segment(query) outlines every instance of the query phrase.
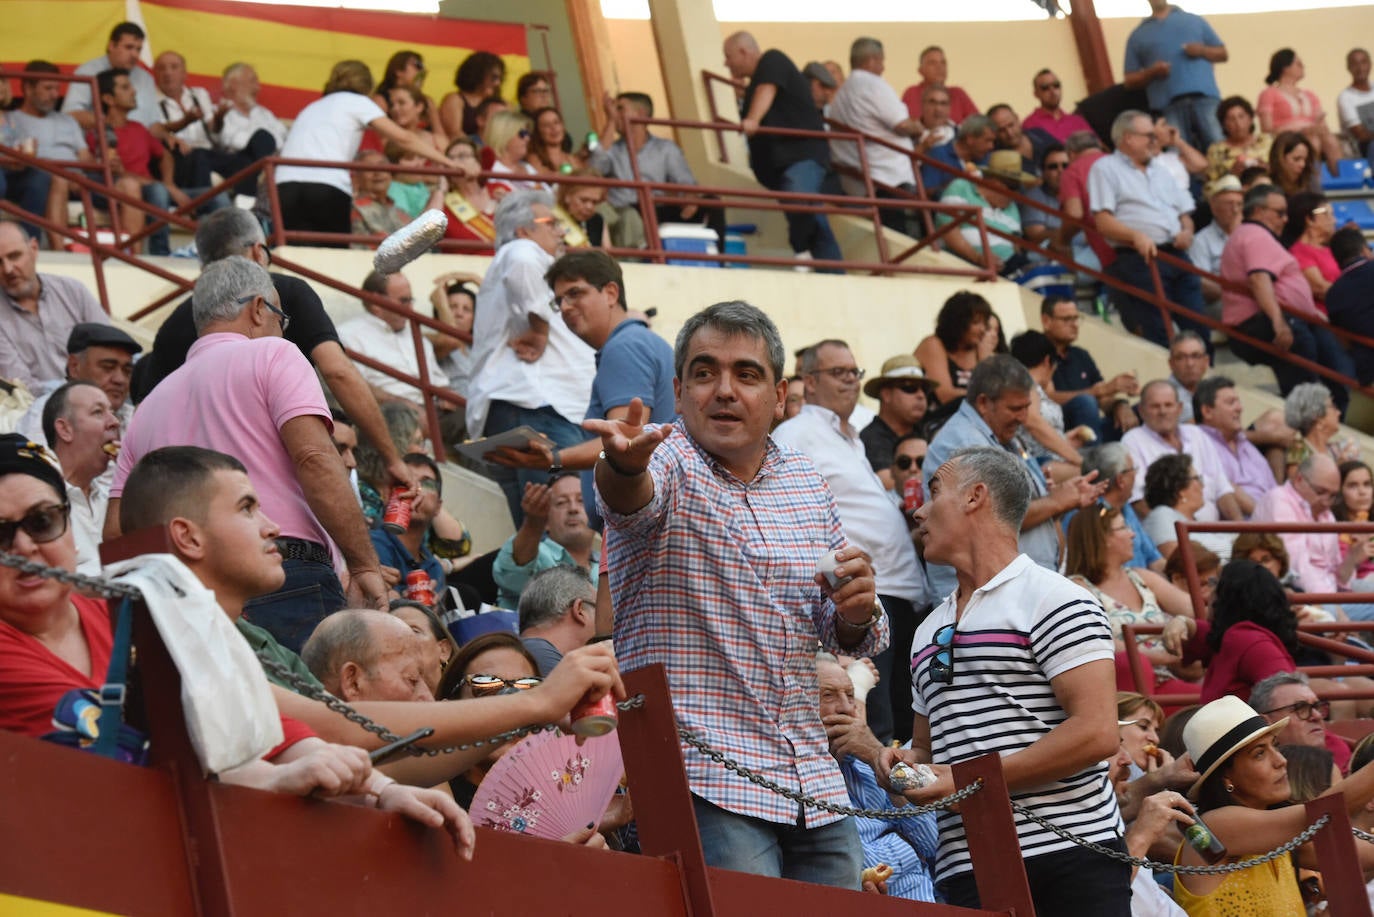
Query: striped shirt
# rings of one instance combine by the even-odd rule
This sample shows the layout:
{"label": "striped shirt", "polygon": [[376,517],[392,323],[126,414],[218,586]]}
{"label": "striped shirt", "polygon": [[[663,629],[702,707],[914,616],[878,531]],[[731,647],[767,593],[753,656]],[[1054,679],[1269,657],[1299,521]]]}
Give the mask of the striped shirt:
{"label": "striped shirt", "polygon": [[[919,625],[911,651],[914,712],[929,719],[933,761],[947,765],[996,751],[1004,756],[1025,749],[1068,719],[1053,693],[1051,679],[1088,662],[1114,659],[1112,637],[1105,613],[1086,591],[1022,554],[970,596],[954,636],[954,676],[951,685],[931,682],[928,662],[935,652],[934,633],[957,619],[952,595]],[[1108,781],[1105,761],[1045,785],[1012,793],[1012,799],[1079,837],[1099,842],[1121,836],[1122,827],[1115,797]],[[939,815],[940,837],[937,882],[972,869],[960,816],[944,811]],[[1015,823],[1022,852],[1026,859],[1069,848],[1071,844],[1018,815]]]}
{"label": "striped shirt", "polygon": [[[887,892],[892,897],[931,902],[936,900],[929,865],[936,857],[938,836],[936,818],[931,812],[900,819],[884,819],[856,817],[855,822],[863,849],[863,866],[868,869],[884,863],[892,867],[893,875],[887,881]],[[890,809],[892,805],[886,793],[877,783],[870,766],[852,756],[846,756],[840,763],[852,805],[857,808]]]}
{"label": "striped shirt", "polygon": [[[849,798],[818,715],[817,642],[837,653],[835,609],[813,580],[819,555],[845,545],[834,501],[824,479],[806,456],[770,441],[759,473],[747,484],[723,468],[692,439],[679,420],[649,462],[655,493],[649,504],[627,517],[611,510],[598,495],[598,505],[607,524],[605,552],[615,613],[614,638],[620,664],[626,671],[657,663],[665,667],[677,717],[684,727],[745,767],[783,786],[841,805]],[[681,745],[691,792],[726,810],[780,824],[817,827],[842,817],[806,808],[730,772],[685,744]],[[884,617],[848,655],[873,655],[888,645],[888,625]]]}

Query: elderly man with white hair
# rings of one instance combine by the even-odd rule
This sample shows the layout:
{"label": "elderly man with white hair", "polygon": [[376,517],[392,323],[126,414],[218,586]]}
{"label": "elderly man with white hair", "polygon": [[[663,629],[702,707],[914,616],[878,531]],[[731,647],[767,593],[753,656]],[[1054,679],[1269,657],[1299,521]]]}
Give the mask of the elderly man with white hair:
{"label": "elderly man with white hair", "polygon": [[495,213],[497,251],[480,286],[473,329],[473,371],[467,398],[466,424],[470,437],[491,436],[525,424],[548,437],[554,446],[549,471],[494,469],[493,476],[502,486],[516,526],[523,520],[522,497],[526,483],[546,483],[549,474],[562,470],[558,449],[580,444],[587,438],[581,427],[590,402],[592,381],[596,371],[594,350],[575,335],[559,317],[544,275],[564,250],[564,231],[553,213],[554,201],[547,192],[523,189],[504,196]]}
{"label": "elderly man with white hair", "polygon": [[[262,267],[243,256],[232,256],[207,265],[194,286],[193,316],[198,335],[185,363],[152,392],[137,411],[122,444],[105,523],[106,538],[120,535],[119,506],[125,482],[142,455],[164,446],[195,445],[233,455],[246,466],[266,512],[282,529],[276,545],[284,559],[285,583],[277,592],[254,599],[245,606],[245,615],[297,652],[319,621],[347,604],[387,608],[387,590],[360,508],[350,486],[347,471],[331,439],[332,418],[316,373],[299,349],[281,337],[286,317],[270,277]],[[340,557],[349,575],[348,602],[335,567]]]}

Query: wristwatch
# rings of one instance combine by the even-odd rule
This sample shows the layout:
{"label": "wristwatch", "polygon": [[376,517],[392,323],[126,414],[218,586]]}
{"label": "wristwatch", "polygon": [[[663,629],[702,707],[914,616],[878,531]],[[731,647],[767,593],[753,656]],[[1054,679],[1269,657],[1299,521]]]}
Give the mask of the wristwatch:
{"label": "wristwatch", "polygon": [[875,598],[872,614],[870,618],[863,622],[852,622],[840,616],[838,619],[851,629],[866,631],[871,629],[883,618],[885,611],[881,601]]}
{"label": "wristwatch", "polygon": [[548,469],[548,475],[554,475],[564,472],[564,467],[561,461],[561,454],[559,448],[553,446],[552,453],[551,463]]}

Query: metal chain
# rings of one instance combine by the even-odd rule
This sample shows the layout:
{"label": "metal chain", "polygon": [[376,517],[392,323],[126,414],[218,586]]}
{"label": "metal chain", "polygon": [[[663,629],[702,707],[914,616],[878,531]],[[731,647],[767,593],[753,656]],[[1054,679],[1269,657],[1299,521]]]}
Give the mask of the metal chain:
{"label": "metal chain", "polygon": [[756,773],[712,748],[708,743],[692,734],[689,730],[679,726],[677,731],[680,738],[715,763],[757,785],[807,807],[818,809],[835,814],[887,820],[897,820],[934,812],[951,806],[963,801],[982,789],[983,785],[981,778],[944,798],[923,806],[911,806],[900,809],[863,809],[831,803],[798,791],[789,789]]}
{"label": "metal chain", "polygon": [[1352,826],[1351,831],[1354,836],[1362,840],[1369,842],[1374,843],[1374,835]]}
{"label": "metal chain", "polygon": [[1273,861],[1306,843],[1322,828],[1329,824],[1329,815],[1322,815],[1293,839],[1261,856],[1247,859],[1236,864],[1204,866],[1184,866],[1154,862],[1146,858],[1136,857],[1078,837],[1038,815],[1012,799],[1011,804],[1014,811],[1069,842],[1131,866],[1148,868],[1154,872],[1188,875],[1202,875],[1219,876],[1241,871]]}
{"label": "metal chain", "polygon": [[127,598],[138,599],[142,597],[141,592],[135,587],[129,585],[48,566],[7,552],[0,552],[0,565],[17,569],[24,573],[38,575],[81,587],[104,598]]}

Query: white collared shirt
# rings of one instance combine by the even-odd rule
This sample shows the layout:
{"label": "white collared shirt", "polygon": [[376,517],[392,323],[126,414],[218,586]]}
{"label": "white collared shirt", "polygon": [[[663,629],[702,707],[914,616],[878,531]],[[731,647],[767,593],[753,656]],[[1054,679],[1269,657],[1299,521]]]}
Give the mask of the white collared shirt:
{"label": "white collared shirt", "polygon": [[907,600],[919,609],[929,601],[927,585],[900,509],[895,508],[884,487],[872,469],[855,426],[846,435],[836,412],[808,403],[798,415],[779,425],[772,434],[776,441],[789,445],[807,455],[827,482],[835,498],[841,524],[849,541],[869,554],[876,575],[877,593]]}
{"label": "white collared shirt", "polygon": [[1132,502],[1143,499],[1147,469],[1152,462],[1163,455],[1185,453],[1192,458],[1194,470],[1203,478],[1204,505],[1195,515],[1195,521],[1215,521],[1220,517],[1216,505],[1218,499],[1234,491],[1234,486],[1227,477],[1205,434],[1193,424],[1180,424],[1178,429],[1182,450],[1175,449],[1144,424],[1125,433],[1121,441],[1135,461],[1137,472],[1131,498]]}
{"label": "white collared shirt", "polygon": [[[369,312],[338,326],[339,338],[345,347],[407,374],[418,378],[419,374],[412,334],[408,325],[395,332],[381,319]],[[388,394],[417,403],[423,403],[421,392],[416,388],[358,362],[357,369],[368,384]],[[422,338],[430,384],[447,388],[448,379],[435,357],[432,345],[428,338]]]}
{"label": "white collared shirt", "polygon": [[[831,104],[830,117],[856,131],[877,136],[907,150],[914,148],[911,138],[895,134],[891,128],[910,117],[907,108],[893,88],[881,77],[863,69],[854,69],[836,94]],[[870,175],[874,182],[895,186],[915,183],[912,160],[900,151],[876,144],[866,144],[864,150]],[[830,140],[831,156],[836,163],[858,169],[860,165],[858,144],[849,140]],[[863,186],[850,176],[841,176],[846,186],[855,185],[861,191]]]}
{"label": "white collared shirt", "polygon": [[157,97],[158,107],[162,115],[163,124],[181,120],[189,108],[198,107],[202,116],[174,133],[176,137],[197,149],[208,149],[212,146],[206,121],[214,116],[214,104],[208,91],[201,87],[183,86],[179,99],[174,99],[159,91]]}
{"label": "white collared shirt", "polygon": [[70,505],[70,526],[73,534],[77,555],[77,572],[86,575],[98,575],[102,568],[99,552],[108,498],[110,476],[107,474],[92,480],[89,497],[70,482],[66,482],[66,492]]}

